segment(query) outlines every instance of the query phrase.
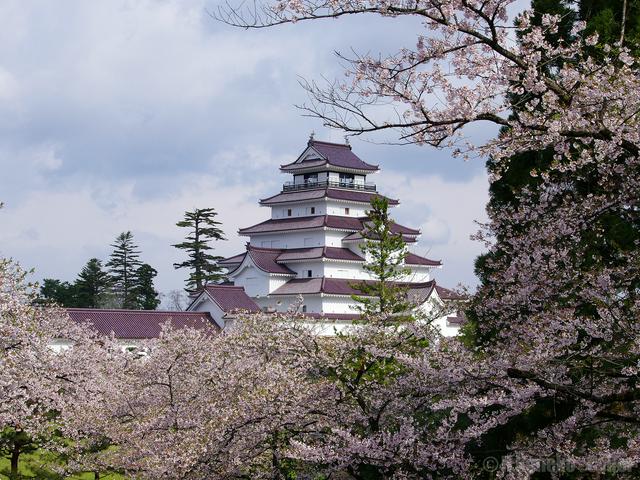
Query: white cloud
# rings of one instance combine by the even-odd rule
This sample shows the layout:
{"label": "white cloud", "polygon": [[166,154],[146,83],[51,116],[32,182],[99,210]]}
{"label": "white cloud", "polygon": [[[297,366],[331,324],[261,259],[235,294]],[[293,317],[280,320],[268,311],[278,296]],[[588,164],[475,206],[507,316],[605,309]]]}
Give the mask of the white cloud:
{"label": "white cloud", "polygon": [[485,206],[488,200],[488,180],[485,174],[477,175],[466,181],[451,181],[437,175],[408,175],[396,172],[381,172],[379,183],[383,192],[388,195],[400,199],[401,204],[392,212],[398,221],[409,226],[420,226],[422,235],[415,249],[416,253],[425,254],[431,258],[443,260],[443,268],[435,272],[435,276],[446,285],[455,287],[459,282],[473,287],[477,281],[473,272],[474,259],[483,251],[483,245],[468,238],[478,230],[477,221],[482,222],[486,220]]}
{"label": "white cloud", "polygon": [[[280,188],[278,165],[291,161],[303,147],[311,130],[316,130],[316,138],[342,141],[342,133],[323,131],[318,121],[302,117],[292,105],[304,102],[305,95],[297,85],[298,75],[311,80],[339,76],[340,67],[332,52],[338,50],[382,51],[414,43],[417,20],[358,18],[294,25],[266,31],[241,31],[216,22],[205,13],[212,1],[192,0],[86,2],[78,1],[39,3],[8,0],[0,3],[0,141],[0,200],[7,204],[0,212],[0,254],[13,256],[38,269],[38,277],[48,276],[72,280],[89,257],[107,258],[113,238],[123,230],[132,230],[143,251],[143,259],[159,269],[158,287],[165,291],[182,287],[183,273],[174,271],[171,264],[180,259],[180,252],[170,246],[183,238],[175,224],[189,208],[214,206],[218,211],[229,241],[218,244],[220,255],[231,255],[243,249],[246,239],[236,237],[237,229],[268,218],[268,211],[256,203]],[[392,165],[397,170],[382,173],[378,182],[383,192],[403,201],[397,212],[398,221],[424,229],[419,251],[446,262],[440,276],[450,286],[460,280],[473,284],[472,263],[480,247],[467,239],[475,229],[472,219],[482,219],[487,187],[484,176],[464,181],[450,179],[470,176],[452,168],[446,176],[426,175],[417,162]],[[401,155],[403,151],[367,146],[354,140],[355,153],[365,150],[378,157]]]}

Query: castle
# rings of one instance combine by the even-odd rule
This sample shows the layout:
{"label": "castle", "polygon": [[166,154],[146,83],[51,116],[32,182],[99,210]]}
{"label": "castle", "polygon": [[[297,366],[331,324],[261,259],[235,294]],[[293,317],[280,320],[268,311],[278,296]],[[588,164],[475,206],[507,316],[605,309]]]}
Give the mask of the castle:
{"label": "castle", "polygon": [[[365,162],[354,153],[350,145],[319,141],[312,138],[296,160],[280,167],[282,172],[291,176],[278,194],[260,200],[260,205],[270,209],[270,218],[260,223],[239,230],[238,234],[248,238],[245,251],[219,263],[226,268],[229,282],[219,285],[208,285],[194,296],[186,312],[79,309],[68,309],[71,318],[79,322],[88,321],[100,332],[114,335],[126,344],[134,345],[138,339],[158,336],[162,323],[169,321],[178,326],[226,328],[239,310],[254,312],[285,312],[295,308],[297,314],[316,319],[328,335],[348,325],[360,316],[353,295],[359,293],[356,287],[359,282],[375,280],[364,267],[366,256],[362,250],[366,229],[367,213],[372,197],[380,195],[375,184],[368,182],[368,177],[379,171],[378,166]],[[420,234],[420,230],[393,223],[392,231],[402,236],[408,247],[404,262],[411,272],[401,281],[407,286],[411,301],[426,314],[433,314],[449,301],[461,299],[456,293],[440,286],[431,277],[431,271],[442,266],[441,262],[420,256],[410,251],[410,246],[416,243]],[[445,336],[457,335],[462,320],[461,315],[442,315],[434,321]],[[398,206],[399,200],[387,198],[390,207]]]}
{"label": "castle", "polygon": [[[368,177],[378,172],[379,168],[360,159],[348,144],[330,143],[311,139],[296,160],[280,167],[280,171],[290,176],[279,193],[260,200],[260,205],[270,209],[270,218],[260,223],[239,230],[239,235],[249,238],[245,251],[220,262],[228,270],[227,277],[234,286],[213,286],[206,289],[192,303],[188,309],[209,310],[216,307],[216,296],[242,291],[262,310],[284,312],[294,308],[306,316],[320,319],[332,327],[339,328],[359,317],[357,303],[351,296],[359,293],[355,287],[358,282],[375,280],[363,267],[367,258],[361,249],[367,213],[372,197],[381,195]],[[448,300],[456,298],[454,293],[437,285],[431,278],[431,270],[442,267],[441,262],[417,255],[409,250],[404,260],[411,273],[403,280],[409,288],[412,300],[428,313]],[[394,223],[391,231],[401,235],[407,245],[416,244],[420,230]],[[448,316],[436,321],[444,334],[453,335],[459,329],[460,317]],[[399,200],[387,198],[390,207],[398,206]]]}

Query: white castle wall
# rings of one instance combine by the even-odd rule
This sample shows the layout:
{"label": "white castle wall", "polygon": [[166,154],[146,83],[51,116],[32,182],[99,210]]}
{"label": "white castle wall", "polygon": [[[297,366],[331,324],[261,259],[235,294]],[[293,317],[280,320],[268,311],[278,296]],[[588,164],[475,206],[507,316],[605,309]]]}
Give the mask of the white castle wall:
{"label": "white castle wall", "polygon": [[[271,206],[271,218],[276,219],[311,216],[326,215],[353,217],[363,217],[367,215],[368,205],[356,202],[339,201],[327,199],[314,200],[301,202],[294,204]],[[312,208],[314,209],[312,214]]]}
{"label": "white castle wall", "polygon": [[270,285],[271,280],[270,280],[269,275],[251,265],[248,265],[234,275],[233,280],[236,285],[243,286],[246,292],[250,297],[265,296],[269,293]]}
{"label": "white castle wall", "polygon": [[278,232],[270,234],[252,235],[251,237],[250,244],[257,247],[276,248],[290,249],[294,248],[317,247],[325,245],[325,232],[321,230],[310,230],[312,231],[292,232]]}
{"label": "white castle wall", "polygon": [[329,295],[322,298],[323,304],[323,313],[355,314],[359,312],[354,307],[355,303],[350,297],[334,296]]}

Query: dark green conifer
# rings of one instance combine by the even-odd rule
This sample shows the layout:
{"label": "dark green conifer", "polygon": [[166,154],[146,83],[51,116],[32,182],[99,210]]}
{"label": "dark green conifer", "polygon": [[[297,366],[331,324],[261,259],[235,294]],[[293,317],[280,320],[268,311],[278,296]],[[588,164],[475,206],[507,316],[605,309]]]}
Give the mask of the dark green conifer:
{"label": "dark green conifer", "polygon": [[360,303],[359,308],[364,316],[376,314],[390,315],[405,312],[410,308],[407,296],[407,289],[397,283],[410,272],[404,265],[404,261],[406,254],[406,245],[401,235],[392,231],[394,222],[389,215],[388,208],[388,200],[383,197],[373,197],[363,233],[365,240],[361,247],[362,252],[366,255],[368,261],[364,264],[364,269],[372,274],[375,280],[370,282],[361,282],[353,285],[362,293],[352,298]]}
{"label": "dark green conifer", "polygon": [[148,264],[142,264],[137,271],[137,284],[136,288],[138,308],[149,310],[154,310],[159,306],[160,302],[158,293],[154,287],[153,280],[157,275],[157,271]]}
{"label": "dark green conifer", "polygon": [[120,234],[111,246],[114,248],[109,261],[106,265],[109,269],[109,275],[112,285],[112,291],[116,299],[116,303],[120,308],[135,309],[139,308],[138,303],[136,289],[138,282],[138,269],[142,264],[139,258],[140,251],[133,241],[133,236],[129,230]]}
{"label": "dark green conifer", "polygon": [[223,257],[213,255],[209,252],[213,250],[211,241],[225,240],[223,231],[218,226],[222,224],[214,219],[217,214],[213,208],[196,209],[185,212],[184,219],[176,223],[177,227],[188,228],[189,232],[184,242],[172,245],[179,249],[185,250],[189,258],[183,262],[174,264],[174,269],[185,268],[190,270],[189,278],[185,281],[187,291],[193,291],[201,289],[207,284],[223,280],[222,268],[218,263]]}
{"label": "dark green conifer", "polygon": [[99,308],[105,304],[106,299],[109,294],[109,290],[111,283],[109,276],[102,268],[102,264],[100,260],[96,258],[91,258],[83,268],[79,274],[74,286],[75,286],[78,307],[93,308]]}

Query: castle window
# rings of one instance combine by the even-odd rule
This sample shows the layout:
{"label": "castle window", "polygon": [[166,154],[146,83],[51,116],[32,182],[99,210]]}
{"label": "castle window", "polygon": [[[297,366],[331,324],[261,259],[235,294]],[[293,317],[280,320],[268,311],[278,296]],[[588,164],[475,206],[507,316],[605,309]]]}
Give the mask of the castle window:
{"label": "castle window", "polygon": [[307,277],[310,278],[312,277],[312,270],[307,270]]}
{"label": "castle window", "polygon": [[290,216],[288,217],[292,216],[292,209],[287,209],[287,216]]}
{"label": "castle window", "polygon": [[306,305],[302,305],[302,312],[305,313],[307,312],[307,307]]}
{"label": "castle window", "polygon": [[350,213],[350,208],[348,207],[347,206],[344,210],[345,215],[349,215]]}
{"label": "castle window", "polygon": [[354,181],[354,175],[352,174],[340,173],[339,176],[339,180],[340,186],[349,186],[353,185]]}
{"label": "castle window", "polygon": [[310,210],[310,212],[312,215],[315,214],[315,207],[311,207]]}

